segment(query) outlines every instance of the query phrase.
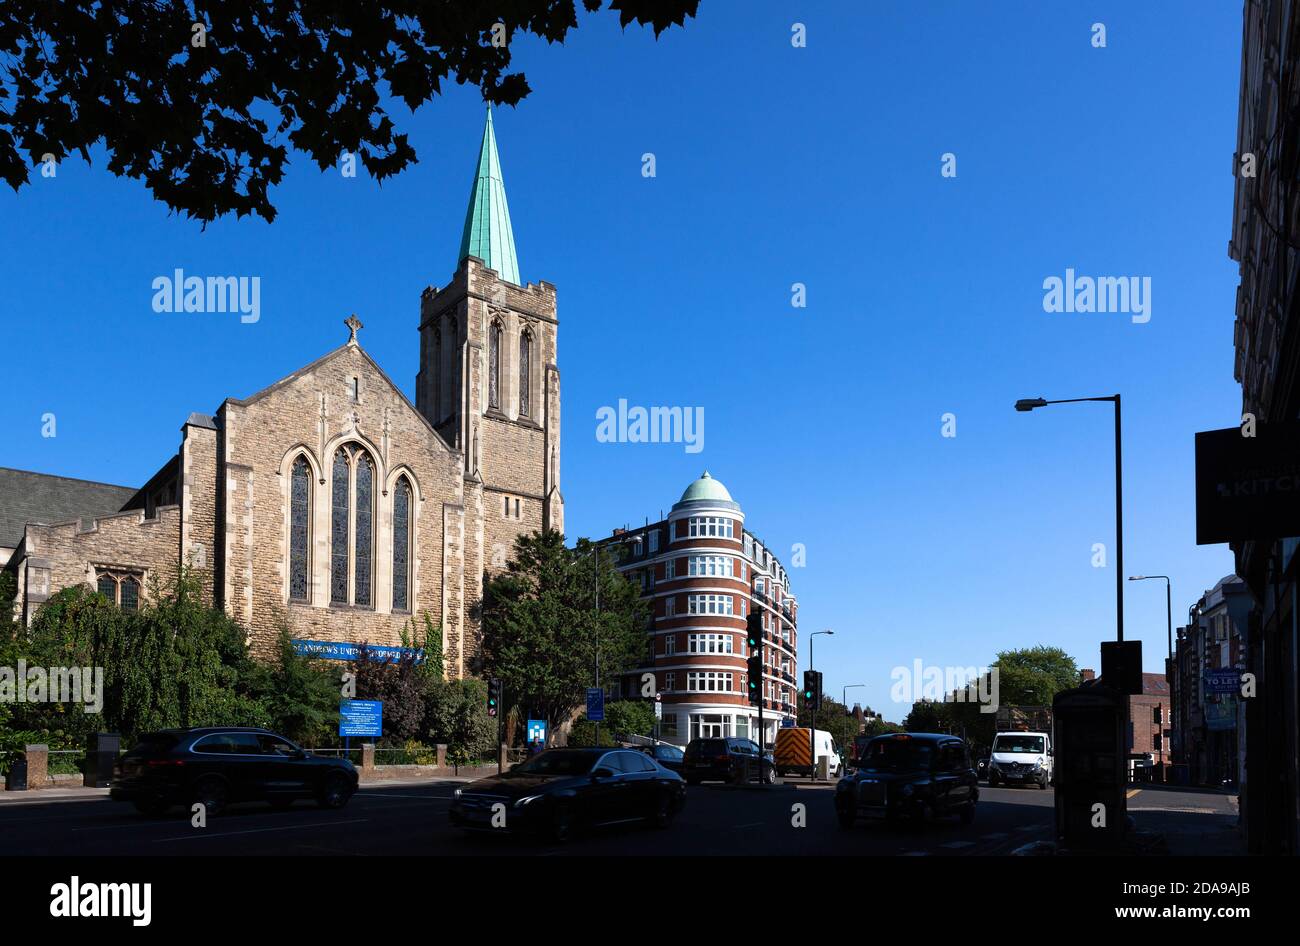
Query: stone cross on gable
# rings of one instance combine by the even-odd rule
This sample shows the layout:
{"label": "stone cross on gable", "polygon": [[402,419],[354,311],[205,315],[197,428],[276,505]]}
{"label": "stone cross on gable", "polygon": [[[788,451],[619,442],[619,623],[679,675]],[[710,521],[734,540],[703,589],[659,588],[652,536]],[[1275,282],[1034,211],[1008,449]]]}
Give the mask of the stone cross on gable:
{"label": "stone cross on gable", "polygon": [[357,344],[357,331],[364,327],[362,322],[357,318],[355,314],[352,314],[343,322],[350,330],[349,344]]}

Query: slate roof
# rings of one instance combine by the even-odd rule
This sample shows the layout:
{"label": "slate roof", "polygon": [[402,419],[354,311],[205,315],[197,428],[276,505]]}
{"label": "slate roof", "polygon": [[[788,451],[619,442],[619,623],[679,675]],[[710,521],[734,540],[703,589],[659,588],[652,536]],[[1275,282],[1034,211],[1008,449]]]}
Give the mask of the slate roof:
{"label": "slate roof", "polygon": [[54,523],[118,512],[137,493],[137,488],[113,485],[65,477],[0,467],[0,547],[14,548],[21,540],[28,522]]}

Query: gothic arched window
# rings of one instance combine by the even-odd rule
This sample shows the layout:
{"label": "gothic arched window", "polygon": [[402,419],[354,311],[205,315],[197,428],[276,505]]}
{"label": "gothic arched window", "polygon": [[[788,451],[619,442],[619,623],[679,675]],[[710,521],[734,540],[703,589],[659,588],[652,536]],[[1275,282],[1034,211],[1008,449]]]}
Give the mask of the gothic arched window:
{"label": "gothic arched window", "polygon": [[349,481],[350,472],[347,452],[341,447],[335,454],[333,463],[331,497],[331,603],[348,603],[348,547],[350,486]]}
{"label": "gothic arched window", "polygon": [[373,577],[375,464],[367,452],[353,443],[338,448],[333,459],[331,494],[331,567],[330,571],[331,603],[369,607],[373,605]]}
{"label": "gothic arched window", "polygon": [[111,602],[116,603],[117,599],[117,581],[112,575],[102,575],[98,578],[97,587],[98,592],[108,598]]}
{"label": "gothic arched window", "polygon": [[289,592],[291,600],[308,601],[309,577],[309,540],[311,473],[310,467],[305,457],[299,456],[293,464],[291,474],[290,528],[289,545]]}
{"label": "gothic arched window", "polygon": [[124,610],[133,611],[138,610],[140,585],[138,579],[132,576],[127,576],[120,582],[120,607]]}
{"label": "gothic arched window", "polygon": [[373,465],[368,455],[359,453],[355,469],[355,500],[356,504],[355,527],[355,565],[354,604],[369,607],[372,603],[372,568],[374,528]]}
{"label": "gothic arched window", "polygon": [[501,339],[502,331],[499,323],[493,322],[489,331],[488,402],[490,408],[500,408],[500,379]]}
{"label": "gothic arched window", "polygon": [[519,411],[521,416],[530,416],[531,376],[530,372],[531,364],[531,350],[532,340],[530,332],[524,331],[520,337],[519,366]]}
{"label": "gothic arched window", "polygon": [[393,510],[393,527],[392,572],[393,576],[392,595],[392,610],[410,611],[409,591],[410,587],[411,503],[412,491],[408,481],[404,475],[397,482],[394,493]]}

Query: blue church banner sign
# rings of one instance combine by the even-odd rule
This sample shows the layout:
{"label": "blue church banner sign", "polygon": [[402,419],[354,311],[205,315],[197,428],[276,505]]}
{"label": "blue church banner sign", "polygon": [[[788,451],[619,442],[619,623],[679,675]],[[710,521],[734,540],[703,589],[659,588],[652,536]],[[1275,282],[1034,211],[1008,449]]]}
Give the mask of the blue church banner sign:
{"label": "blue church banner sign", "polygon": [[[318,641],[303,639],[292,639],[292,644],[297,655],[333,660],[354,661],[358,658],[360,644],[345,642]],[[424,659],[423,650],[403,647],[370,645],[368,649],[372,659],[382,662],[396,663],[406,656],[413,655],[418,663]]]}

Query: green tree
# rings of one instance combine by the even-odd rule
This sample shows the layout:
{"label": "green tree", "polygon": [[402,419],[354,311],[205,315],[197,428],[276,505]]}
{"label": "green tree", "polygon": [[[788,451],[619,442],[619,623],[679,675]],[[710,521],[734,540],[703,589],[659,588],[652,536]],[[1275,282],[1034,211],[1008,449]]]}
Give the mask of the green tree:
{"label": "green tree", "polygon": [[994,662],[999,671],[999,702],[1005,705],[1050,705],[1057,692],[1079,686],[1079,671],[1075,660],[1059,647],[1038,645],[1034,647],[1000,652]]}
{"label": "green tree", "polygon": [[145,731],[162,728],[213,725],[266,725],[271,721],[248,685],[252,670],[244,629],[221,611],[203,605],[200,582],[187,570],[165,586],[156,582],[140,611],[125,613],[95,591],[80,585],[59,590],[39,611],[29,634],[29,660],[46,667],[102,667],[104,676],[103,713],[98,717],[66,704],[29,704],[36,719],[44,720],[50,729],[59,721],[67,727],[65,735],[79,742],[90,731],[117,731],[129,742]]}
{"label": "green tree", "polygon": [[[527,34],[558,44],[579,24],[575,0],[342,2],[335,0],[94,0],[6,0],[0,7],[0,178],[18,191],[47,153],[58,161],[103,146],[111,173],[139,180],[172,210],[206,222],[231,212],[275,219],[268,191],[281,181],[293,148],[306,153],[324,171],[351,153],[380,182],[416,161],[416,152],[387,111],[396,102],[413,111],[437,96],[447,81],[478,86],[488,102],[515,105],[531,91],[523,72],[511,72],[513,43]],[[609,0],[622,24],[652,25],[656,35],[694,14],[700,0]],[[582,0],[586,12],[600,11],[603,0]]]}
{"label": "green tree", "polygon": [[656,720],[653,702],[646,700],[617,700],[606,704],[606,726],[611,732],[623,735],[631,735],[650,736],[653,731]]}
{"label": "green tree", "polygon": [[341,682],[338,670],[326,661],[298,654],[292,644],[290,628],[282,622],[278,632],[276,659],[265,662],[255,662],[250,673],[249,686],[252,693],[265,709],[272,728],[291,740],[306,746],[328,746],[336,740],[341,692]]}
{"label": "green tree", "polygon": [[[607,553],[582,539],[574,550],[565,546],[562,533],[548,531],[519,537],[506,568],[486,581],[482,611],[482,672],[502,679],[507,704],[547,721],[548,734],[571,716],[584,700],[585,688],[594,684],[597,659],[603,681],[639,665],[648,648],[648,608],[640,599],[640,591],[619,573]],[[595,607],[598,593],[599,614]]]}
{"label": "green tree", "polygon": [[474,677],[450,681],[437,681],[426,694],[424,728],[426,743],[432,745],[442,743],[448,745],[448,759],[457,764],[490,759],[496,756],[497,720],[486,713],[486,683]]}

